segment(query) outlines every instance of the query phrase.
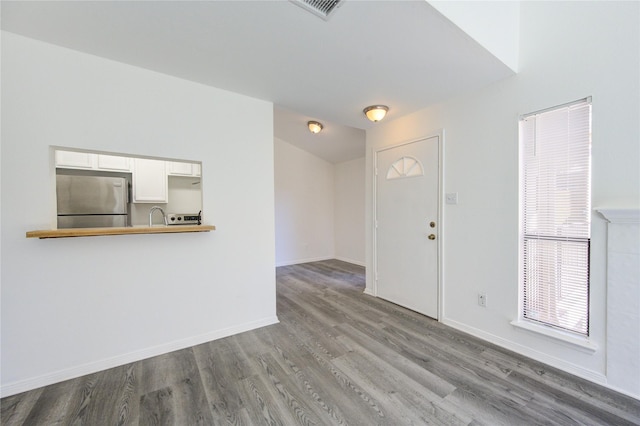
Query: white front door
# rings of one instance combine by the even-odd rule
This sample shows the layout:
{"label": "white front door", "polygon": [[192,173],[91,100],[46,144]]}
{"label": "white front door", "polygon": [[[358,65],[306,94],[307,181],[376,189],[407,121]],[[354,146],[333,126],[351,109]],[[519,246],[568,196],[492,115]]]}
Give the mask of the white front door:
{"label": "white front door", "polygon": [[440,227],[438,222],[439,166],[439,136],[429,138],[379,151],[376,156],[376,261],[377,275],[376,292],[377,296],[433,318],[438,318],[438,231]]}

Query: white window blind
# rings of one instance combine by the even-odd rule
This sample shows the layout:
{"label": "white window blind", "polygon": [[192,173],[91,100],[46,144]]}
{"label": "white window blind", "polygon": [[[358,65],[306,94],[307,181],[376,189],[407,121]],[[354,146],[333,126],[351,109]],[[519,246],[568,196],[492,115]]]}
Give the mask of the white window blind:
{"label": "white window blind", "polygon": [[578,102],[525,116],[520,121],[520,135],[522,155],[521,203],[522,279],[522,305],[521,310],[523,318],[585,335],[589,335],[589,258],[591,209],[590,202],[591,148],[591,103],[589,98]]}

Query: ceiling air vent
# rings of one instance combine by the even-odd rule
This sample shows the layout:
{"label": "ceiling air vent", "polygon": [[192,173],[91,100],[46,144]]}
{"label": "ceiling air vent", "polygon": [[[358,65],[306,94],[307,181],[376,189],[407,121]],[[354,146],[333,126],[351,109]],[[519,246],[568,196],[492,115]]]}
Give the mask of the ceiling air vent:
{"label": "ceiling air vent", "polygon": [[338,8],[344,0],[289,0],[293,3],[320,17],[325,20],[328,20],[334,10]]}

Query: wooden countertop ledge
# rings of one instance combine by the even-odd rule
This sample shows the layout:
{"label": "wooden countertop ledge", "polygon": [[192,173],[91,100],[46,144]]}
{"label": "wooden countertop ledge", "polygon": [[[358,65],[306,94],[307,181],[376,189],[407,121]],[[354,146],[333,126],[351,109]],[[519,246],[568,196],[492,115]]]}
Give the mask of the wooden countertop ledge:
{"label": "wooden countertop ledge", "polygon": [[81,228],[59,229],[30,231],[26,233],[26,238],[59,238],[76,237],[99,236],[118,235],[141,234],[179,233],[196,232],[208,232],[217,229],[212,225],[175,225],[177,226],[131,227],[92,228]]}

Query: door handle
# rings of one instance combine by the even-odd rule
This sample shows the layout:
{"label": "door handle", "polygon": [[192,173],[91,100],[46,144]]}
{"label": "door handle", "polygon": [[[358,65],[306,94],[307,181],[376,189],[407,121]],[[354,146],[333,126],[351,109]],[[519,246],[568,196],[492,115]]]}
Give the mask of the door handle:
{"label": "door handle", "polygon": [[435,234],[430,234],[428,237],[428,239],[433,240],[437,239],[436,238]]}

